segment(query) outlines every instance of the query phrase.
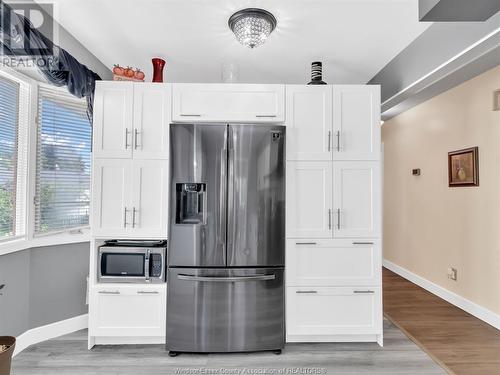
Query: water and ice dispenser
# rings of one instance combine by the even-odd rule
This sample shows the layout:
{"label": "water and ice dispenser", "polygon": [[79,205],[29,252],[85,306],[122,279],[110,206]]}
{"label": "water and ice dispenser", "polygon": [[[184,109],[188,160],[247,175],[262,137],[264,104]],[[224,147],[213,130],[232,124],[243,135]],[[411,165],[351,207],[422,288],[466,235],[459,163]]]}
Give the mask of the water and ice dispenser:
{"label": "water and ice dispenser", "polygon": [[176,224],[205,224],[206,216],[206,183],[176,183]]}

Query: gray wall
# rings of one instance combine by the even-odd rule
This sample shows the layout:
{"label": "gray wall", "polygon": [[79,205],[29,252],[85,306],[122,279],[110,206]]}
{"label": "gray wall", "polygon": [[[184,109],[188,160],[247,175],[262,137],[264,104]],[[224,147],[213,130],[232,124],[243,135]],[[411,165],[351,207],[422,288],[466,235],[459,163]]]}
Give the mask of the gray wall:
{"label": "gray wall", "polygon": [[87,313],[86,298],[86,279],[89,267],[89,242],[34,248],[0,256],[0,284],[6,284],[0,297],[0,335],[12,335],[17,336],[30,329]]}
{"label": "gray wall", "polygon": [[402,90],[468,47],[495,30],[500,26],[500,12],[485,22],[443,23],[436,23],[432,25],[402,51],[368,82],[371,84],[380,84],[382,92],[382,103]]}

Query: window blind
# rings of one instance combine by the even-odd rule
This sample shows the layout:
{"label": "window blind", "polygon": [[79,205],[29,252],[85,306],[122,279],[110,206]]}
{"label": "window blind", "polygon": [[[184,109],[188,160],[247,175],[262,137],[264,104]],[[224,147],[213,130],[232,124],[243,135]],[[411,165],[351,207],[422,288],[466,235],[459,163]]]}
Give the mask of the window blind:
{"label": "window blind", "polygon": [[38,234],[85,226],[89,225],[90,183],[91,151],[91,126],[86,114],[86,102],[60,90],[53,89],[40,86],[38,94],[38,125],[37,148],[36,186],[35,199],[35,233]]}
{"label": "window blind", "polygon": [[19,84],[6,78],[0,76],[0,239],[4,239],[16,235],[16,208],[17,176],[18,142],[19,100]]}

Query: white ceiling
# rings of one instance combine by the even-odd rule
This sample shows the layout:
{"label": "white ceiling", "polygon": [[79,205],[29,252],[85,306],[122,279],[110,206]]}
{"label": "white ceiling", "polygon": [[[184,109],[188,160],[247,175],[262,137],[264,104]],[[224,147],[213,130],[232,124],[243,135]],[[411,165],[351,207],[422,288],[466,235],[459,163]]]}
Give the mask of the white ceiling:
{"label": "white ceiling", "polygon": [[[235,63],[238,68],[238,81],[252,83],[308,83],[310,76],[310,61],[323,60],[324,80],[329,83],[365,83],[412,41],[428,27],[429,23],[418,23],[418,0],[140,0],[56,0],[58,21],[97,57],[105,64],[111,67],[116,63],[141,68],[146,72],[146,79],[151,80],[151,58],[157,56],[166,59],[165,82],[221,82],[222,63]],[[231,13],[246,7],[261,7],[273,13],[278,21],[277,28],[263,46],[251,50],[239,44],[226,24]]]}

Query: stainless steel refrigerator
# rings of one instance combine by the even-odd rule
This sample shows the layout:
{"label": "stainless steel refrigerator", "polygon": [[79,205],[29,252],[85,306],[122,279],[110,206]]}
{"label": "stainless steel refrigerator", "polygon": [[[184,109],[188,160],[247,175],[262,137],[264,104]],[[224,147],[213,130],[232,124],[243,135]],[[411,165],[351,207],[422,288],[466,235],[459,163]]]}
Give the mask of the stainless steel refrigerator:
{"label": "stainless steel refrigerator", "polygon": [[172,124],[170,132],[171,167],[170,184],[170,217],[168,242],[167,319],[166,346],[172,356],[182,352],[229,352],[271,350],[279,352],[284,345],[285,330],[284,307],[285,209],[285,128],[281,126],[251,125]]}

